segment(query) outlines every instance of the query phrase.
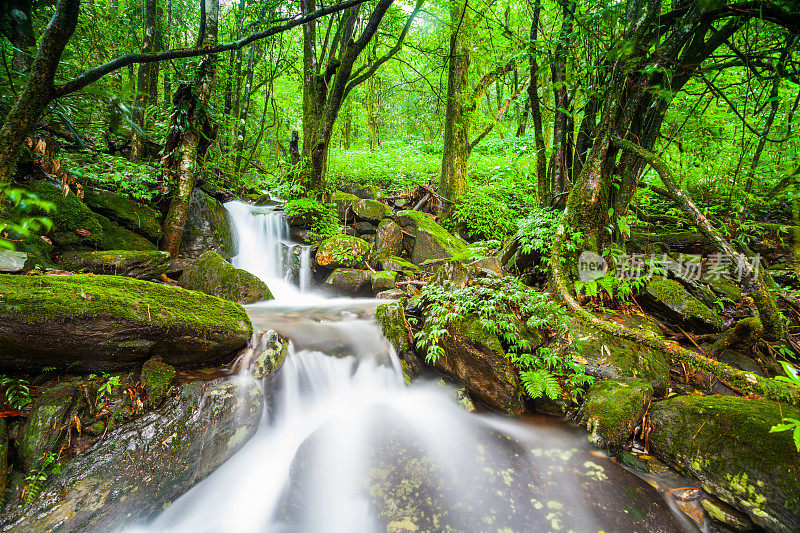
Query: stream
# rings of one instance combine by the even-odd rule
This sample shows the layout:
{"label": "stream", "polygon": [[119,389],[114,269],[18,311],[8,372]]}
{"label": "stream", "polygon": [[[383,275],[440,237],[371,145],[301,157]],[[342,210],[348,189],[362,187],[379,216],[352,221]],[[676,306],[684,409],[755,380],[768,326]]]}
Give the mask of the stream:
{"label": "stream", "polygon": [[[232,263],[265,279],[277,299],[247,306],[255,331],[275,330],[291,341],[288,357],[278,374],[260,385],[268,400],[258,432],[242,449],[214,473],[168,507],[152,524],[135,532],[270,532],[303,531],[342,533],[382,531],[698,531],[695,526],[680,514],[649,484],[590,447],[584,435],[557,424],[532,424],[491,414],[469,414],[456,401],[455,389],[436,379],[421,379],[407,386],[396,355],[372,317],[380,300],[331,298],[311,290],[310,248],[290,242],[288,227],[280,212],[236,202],[226,204],[238,235],[240,253]],[[252,379],[244,369],[240,379]]]}

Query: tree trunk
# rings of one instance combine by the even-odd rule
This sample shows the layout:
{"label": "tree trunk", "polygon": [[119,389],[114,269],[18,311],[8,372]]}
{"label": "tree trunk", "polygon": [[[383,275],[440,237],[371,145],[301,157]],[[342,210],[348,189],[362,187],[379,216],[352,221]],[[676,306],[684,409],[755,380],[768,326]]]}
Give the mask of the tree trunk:
{"label": "tree trunk", "polygon": [[32,56],[36,42],[32,22],[32,4],[31,0],[9,0],[9,4],[7,5],[9,26],[7,29],[7,36],[13,47],[12,64],[13,71],[20,73],[27,72],[32,62]]}
{"label": "tree trunk", "polygon": [[380,146],[380,141],[378,129],[378,116],[380,92],[380,79],[376,76],[371,76],[366,83],[366,105],[368,133],[370,150],[373,151]]}
{"label": "tree trunk", "polygon": [[567,67],[567,55],[570,44],[572,31],[574,3],[572,0],[561,0],[563,20],[559,37],[556,45],[553,64],[551,68],[554,100],[554,115],[553,146],[551,158],[552,177],[551,184],[553,195],[556,196],[566,190],[567,185],[570,181],[568,159],[568,137],[571,133],[569,126],[570,118],[568,114],[569,102],[566,77]]}
{"label": "tree trunk", "polygon": [[[167,0],[167,22],[163,33],[164,39],[163,45],[165,50],[169,50],[171,45],[172,17],[172,0]],[[163,82],[163,104],[164,108],[168,108],[172,97],[171,80],[171,74],[166,65],[165,64]]]}
{"label": "tree trunk", "polygon": [[[541,206],[549,207],[552,202],[552,188],[548,180],[544,137],[541,112],[541,104],[539,96],[539,69],[535,50],[531,50],[529,57],[530,84],[528,88],[528,98],[531,115],[534,126],[534,134],[536,150],[536,167],[538,200]],[[538,44],[538,30],[541,11],[541,0],[536,0],[533,13],[530,31],[530,42]]]}
{"label": "tree trunk", "polygon": [[241,163],[244,147],[246,131],[246,122],[249,111],[255,64],[255,44],[250,46],[249,52],[244,91],[236,130],[238,131],[236,144],[234,173],[237,175],[242,172]]}
{"label": "tree trunk", "polygon": [[[133,108],[133,120],[143,131],[145,126],[144,119],[146,108],[150,102],[153,89],[157,83],[158,76],[157,63],[143,63],[138,66],[137,94]],[[150,53],[156,51],[156,0],[146,0],[143,7],[143,38],[142,53]],[[145,139],[134,129],[131,139],[131,159],[136,161],[142,158],[144,154]]]}

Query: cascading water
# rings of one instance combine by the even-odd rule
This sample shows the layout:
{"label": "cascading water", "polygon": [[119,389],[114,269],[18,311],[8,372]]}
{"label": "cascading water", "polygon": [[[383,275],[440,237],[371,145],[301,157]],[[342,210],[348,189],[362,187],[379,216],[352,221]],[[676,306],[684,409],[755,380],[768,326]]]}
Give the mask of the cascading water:
{"label": "cascading water", "polygon": [[454,401],[454,390],[434,381],[418,381],[407,387],[396,356],[372,317],[378,300],[296,300],[297,289],[289,287],[270,254],[287,232],[263,209],[227,204],[239,234],[240,253],[235,263],[267,279],[277,299],[247,307],[256,331],[274,330],[291,340],[289,354],[279,374],[263,384],[268,406],[258,432],[233,458],[164,511],[145,531],[157,532],[268,532],[299,531],[356,533],[378,531],[681,531],[693,527],[672,515],[655,490],[608,459],[588,449],[585,439],[564,429],[540,428],[494,416],[469,414]]}

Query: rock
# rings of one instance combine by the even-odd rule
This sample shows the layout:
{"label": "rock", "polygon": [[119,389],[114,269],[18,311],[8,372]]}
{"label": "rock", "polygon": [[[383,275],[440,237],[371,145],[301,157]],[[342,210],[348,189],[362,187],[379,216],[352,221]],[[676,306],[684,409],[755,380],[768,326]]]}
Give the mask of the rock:
{"label": "rock", "polygon": [[289,342],[275,331],[271,330],[265,332],[261,332],[257,334],[251,344],[252,351],[249,355],[249,366],[252,376],[256,379],[262,379],[268,376],[274,375],[282,366],[288,354],[288,350]]}
{"label": "rock", "polygon": [[376,186],[362,186],[351,184],[345,187],[343,191],[344,193],[351,194],[359,198],[375,200],[381,200],[384,195],[380,188]]}
{"label": "rock", "polygon": [[396,287],[397,272],[393,271],[378,271],[371,274],[371,284],[374,293],[390,290]]}
{"label": "rock", "polygon": [[717,395],[707,396],[688,395],[675,397],[651,405],[649,414],[653,427],[650,433],[650,448],[652,453],[703,483],[703,489],[747,513],[756,524],[771,531],[798,531],[800,526],[800,462],[790,432],[769,433],[771,427],[781,422],[782,417],[800,418],[800,410],[766,400]]}
{"label": "rock", "polygon": [[104,230],[97,244],[99,248],[109,250],[157,250],[156,245],[146,238],[138,234],[124,228],[101,215],[95,213],[95,218]]}
{"label": "rock", "polygon": [[65,382],[48,389],[39,397],[34,400],[29,414],[17,444],[17,462],[25,474],[36,471],[43,462],[48,453],[57,452],[71,425],[73,417],[80,410],[83,400],[78,384],[70,382]]}
{"label": "rock", "polygon": [[738,302],[742,297],[742,289],[737,284],[730,280],[720,277],[713,277],[707,276],[702,279],[710,288],[713,292],[734,302]]}
{"label": "rock", "polygon": [[447,260],[467,251],[467,243],[462,239],[452,235],[435,221],[431,215],[415,211],[402,211],[397,214],[396,221],[403,229],[413,237],[413,248],[411,248],[412,262],[422,268],[426,263],[441,260]]}
{"label": "rock", "polygon": [[753,531],[754,525],[748,516],[744,514],[724,503],[714,498],[705,497],[700,501],[703,508],[708,514],[711,519],[726,526],[734,531]]}
{"label": "rock", "polygon": [[380,262],[381,270],[390,270],[398,272],[418,272],[421,270],[416,265],[400,258],[395,256],[390,256],[390,257]]}
{"label": "rock", "polygon": [[381,327],[383,334],[391,344],[399,358],[404,373],[412,379],[421,374],[424,368],[422,361],[416,355],[409,337],[409,332],[406,326],[404,307],[400,301],[386,304],[382,304],[377,307],[375,317]]}
{"label": "rock", "polygon": [[[103,229],[91,210],[71,191],[66,197],[62,196],[61,189],[55,185],[44,181],[32,181],[27,187],[30,192],[34,193],[41,199],[54,204],[54,209],[49,216],[53,222],[53,227],[48,234],[55,246],[71,246],[81,244],[93,245],[99,242],[103,235]],[[79,230],[86,230],[89,234],[85,236],[75,232]]]}
{"label": "rock", "polygon": [[[586,364],[586,373],[599,379],[640,378],[650,383],[656,395],[661,396],[666,393],[669,382],[669,365],[663,353],[634,342],[611,335],[576,319],[572,321],[573,345],[577,352],[573,357]],[[614,321],[633,329],[644,329],[654,334],[658,331],[652,323],[640,317],[630,316],[607,315],[602,318]]]}
{"label": "rock", "polygon": [[30,270],[35,266],[35,261],[28,254],[24,252],[4,250],[0,250],[0,273],[19,273]]}
{"label": "rock", "polygon": [[179,286],[188,289],[198,291],[242,304],[249,304],[261,301],[274,299],[268,287],[261,279],[242,269],[235,268],[214,251],[208,251],[204,253],[189,266],[184,269],[178,281]]}
{"label": "rock", "polygon": [[673,280],[666,279],[660,276],[654,276],[648,283],[644,291],[640,294],[639,299],[640,304],[666,320],[676,322],[682,326],[696,330],[707,331],[719,331],[722,327],[722,321],[719,316],[696,298],[690,295],[688,291],[679,283]]}
{"label": "rock", "polygon": [[192,192],[188,216],[180,247],[182,257],[196,258],[206,251],[215,251],[227,260],[236,255],[236,237],[227,212],[221,203],[197,188]]}
{"label": "rock", "polygon": [[595,446],[609,450],[613,456],[620,451],[641,421],[653,395],[653,388],[649,382],[639,379],[628,378],[617,380],[597,381],[590,386],[585,398],[583,419],[590,434],[590,439]]}
{"label": "rock", "polygon": [[176,499],[210,474],[242,447],[255,432],[262,415],[262,395],[255,381],[223,378],[208,382],[194,382],[182,386],[179,393],[168,399],[165,406],[107,433],[98,444],[62,465],[62,473],[48,477],[39,496],[26,509],[17,501],[5,508],[3,514],[4,531],[19,532],[57,530],[61,532],[107,532],[146,523]]}
{"label": "rock", "polygon": [[447,333],[439,341],[445,353],[436,359],[435,366],[462,383],[473,395],[493,409],[510,415],[520,415],[522,411],[520,381],[513,366],[506,356],[498,337],[484,328],[480,323],[479,319],[473,316],[468,316],[453,321],[447,328]]}
{"label": "rock", "polygon": [[371,278],[371,273],[368,271],[355,269],[341,268],[337,268],[328,276],[324,282],[324,287],[333,289],[340,293],[347,295],[357,295],[363,292],[364,289],[370,286]]}
{"label": "rock", "polygon": [[377,226],[371,222],[363,221],[359,221],[354,224],[357,234],[362,235],[374,235],[377,231]]}
{"label": "rock", "polygon": [[177,365],[210,363],[224,360],[246,345],[252,333],[252,327],[244,309],[237,304],[198,292],[117,276],[26,276],[0,275],[0,367],[38,372],[45,366],[94,372],[133,368],[153,355],[161,355],[167,363]]}
{"label": "rock", "polygon": [[336,205],[340,220],[345,221],[354,217],[359,220],[378,222],[384,218],[392,214],[392,209],[388,206],[379,201],[373,199],[359,198],[357,196],[339,191],[335,191],[331,197],[331,201]]}
{"label": "rock", "polygon": [[162,229],[158,212],[146,205],[137,202],[124,196],[100,189],[85,188],[83,201],[91,210],[107,217],[128,229],[146,237],[153,242],[158,242],[162,235]]}
{"label": "rock", "polygon": [[163,362],[159,355],[148,360],[143,364],[140,377],[140,382],[143,386],[146,406],[151,409],[157,407],[166,397],[176,373],[174,367]]}
{"label": "rock", "polygon": [[385,257],[396,256],[401,253],[403,242],[403,235],[402,230],[398,224],[391,219],[387,218],[382,220],[378,225],[376,231],[376,236],[374,246],[376,257]]}
{"label": "rock", "polygon": [[58,265],[67,271],[126,276],[146,280],[155,279],[168,270],[170,259],[169,253],[158,251],[140,251],[110,250],[99,252],[65,252],[57,258]]}
{"label": "rock", "polygon": [[318,265],[334,269],[343,267],[346,268],[351,268],[363,265],[369,257],[370,249],[370,244],[359,238],[340,234],[327,239],[319,246],[315,257]]}
{"label": "rock", "polygon": [[5,418],[0,418],[0,494],[5,494],[6,484],[6,479],[8,467],[8,460],[9,442],[7,430],[7,426]]}

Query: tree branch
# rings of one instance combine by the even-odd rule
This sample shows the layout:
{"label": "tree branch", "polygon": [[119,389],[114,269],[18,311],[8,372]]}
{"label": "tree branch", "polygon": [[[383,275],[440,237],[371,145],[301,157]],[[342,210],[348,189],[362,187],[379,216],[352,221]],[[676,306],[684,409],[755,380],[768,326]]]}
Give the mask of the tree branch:
{"label": "tree branch", "polygon": [[495,118],[474,141],[470,143],[469,151],[471,152],[492,130],[496,124],[500,121],[512,101],[513,101],[521,94],[524,89],[530,82],[530,78],[526,78],[520,85],[516,91],[504,104],[499,110]]}

